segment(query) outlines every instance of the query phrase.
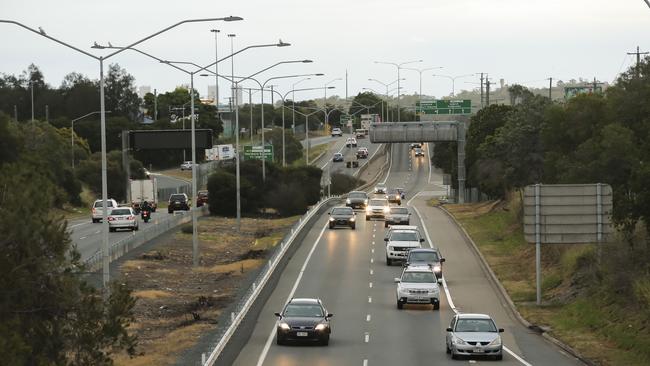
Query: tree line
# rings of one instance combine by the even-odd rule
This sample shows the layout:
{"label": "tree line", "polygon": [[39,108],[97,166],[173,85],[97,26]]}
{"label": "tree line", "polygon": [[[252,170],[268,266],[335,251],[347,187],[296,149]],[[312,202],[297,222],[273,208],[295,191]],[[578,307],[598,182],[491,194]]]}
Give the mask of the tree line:
{"label": "tree line", "polygon": [[[647,163],[650,159],[650,59],[645,60],[621,74],[614,85],[603,94],[579,95],[563,103],[554,102],[543,96],[535,95],[522,86],[512,86],[509,91],[514,106],[492,105],[484,108],[471,118],[467,134],[466,154],[467,184],[495,197],[505,197],[509,192],[522,190],[526,185],[538,183],[606,183],[612,186],[614,197],[613,221],[628,235],[632,235],[637,223],[642,222],[650,234],[650,167]],[[440,143],[435,146],[433,163],[456,176],[456,143]]]}

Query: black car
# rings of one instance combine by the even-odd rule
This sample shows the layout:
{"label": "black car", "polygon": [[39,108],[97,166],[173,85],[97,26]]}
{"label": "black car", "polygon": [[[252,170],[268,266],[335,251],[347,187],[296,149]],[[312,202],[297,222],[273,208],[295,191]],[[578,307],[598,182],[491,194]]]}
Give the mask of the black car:
{"label": "black car", "polygon": [[431,267],[439,281],[442,279],[442,265],[445,261],[438,249],[432,248],[421,248],[417,249],[411,249],[408,255],[404,264],[405,266],[414,265],[427,265]]}
{"label": "black car", "polygon": [[330,320],[333,314],[327,312],[320,299],[300,298],[293,298],[287,304],[281,313],[274,313],[279,318],[276,331],[276,344],[282,345],[289,341],[304,341],[317,342],[323,345],[328,346],[331,332],[331,327]]}
{"label": "black car", "polygon": [[330,215],[329,222],[329,228],[333,229],[337,226],[348,226],[354,230],[356,226],[356,214],[351,207],[336,207],[328,214]]}
{"label": "black car", "polygon": [[350,207],[354,209],[365,209],[368,202],[368,194],[363,191],[353,191],[348,194],[348,198],[346,200],[346,206]]}
{"label": "black car", "polygon": [[343,154],[339,153],[335,153],[333,156],[333,162],[340,162],[344,161],[344,159]]}
{"label": "black car", "polygon": [[386,194],[386,198],[389,202],[390,203],[396,203],[401,206],[401,200],[402,196],[400,192],[395,189],[388,189]]}
{"label": "black car", "polygon": [[424,157],[425,155],[422,149],[420,148],[415,148],[414,150],[415,154],[414,152],[415,157]]}
{"label": "black car", "polygon": [[189,211],[189,203],[187,195],[183,193],[178,194],[174,194],[170,195],[168,207],[168,213],[172,213],[180,210]]}

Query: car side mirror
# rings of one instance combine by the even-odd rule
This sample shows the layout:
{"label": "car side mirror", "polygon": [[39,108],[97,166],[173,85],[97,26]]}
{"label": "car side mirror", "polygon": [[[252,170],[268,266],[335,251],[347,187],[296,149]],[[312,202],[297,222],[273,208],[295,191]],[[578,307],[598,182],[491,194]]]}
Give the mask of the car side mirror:
{"label": "car side mirror", "polygon": [[333,317],[335,315],[331,313],[328,313],[326,317],[329,318]]}
{"label": "car side mirror", "polygon": [[400,283],[401,282],[400,278],[394,278],[394,282],[396,283]]}
{"label": "car side mirror", "polygon": [[440,261],[440,263],[443,263],[447,260],[445,258],[441,258]]}
{"label": "car side mirror", "polygon": [[411,216],[411,213],[408,213],[408,216]]}
{"label": "car side mirror", "polygon": [[504,329],[503,328],[499,328],[498,331],[499,333],[503,333],[504,331]]}
{"label": "car side mirror", "polygon": [[420,238],[420,241],[421,243],[425,241],[425,239],[424,238]]}
{"label": "car side mirror", "polygon": [[278,317],[281,318],[281,314],[278,312],[273,313],[276,314],[274,315]]}
{"label": "car side mirror", "polygon": [[448,332],[452,332],[453,331],[452,328],[448,327],[449,328],[446,328],[447,333]]}
{"label": "car side mirror", "polygon": [[404,262],[403,265],[403,267],[408,267],[410,264],[410,262]]}
{"label": "car side mirror", "polygon": [[384,238],[384,241],[387,242],[390,240],[388,238]]}

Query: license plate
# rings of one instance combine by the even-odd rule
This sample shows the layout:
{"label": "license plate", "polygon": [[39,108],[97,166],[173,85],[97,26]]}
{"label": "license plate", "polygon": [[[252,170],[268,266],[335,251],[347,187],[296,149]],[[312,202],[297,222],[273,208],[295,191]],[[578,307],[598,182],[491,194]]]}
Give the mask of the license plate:
{"label": "license plate", "polygon": [[300,337],[306,337],[308,336],[308,332],[297,332],[297,336]]}
{"label": "license plate", "polygon": [[481,348],[475,348],[473,352],[476,353],[482,353],[485,351]]}

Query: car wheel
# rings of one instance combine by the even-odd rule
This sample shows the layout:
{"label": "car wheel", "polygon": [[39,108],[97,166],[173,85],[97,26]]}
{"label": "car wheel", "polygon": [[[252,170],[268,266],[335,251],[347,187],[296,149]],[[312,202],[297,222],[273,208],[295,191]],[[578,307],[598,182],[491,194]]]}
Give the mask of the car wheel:
{"label": "car wheel", "polygon": [[285,341],[280,338],[281,337],[276,336],[276,344],[279,345],[284,345],[285,343]]}
{"label": "car wheel", "polygon": [[502,354],[498,354],[500,355],[495,356],[495,360],[498,360],[499,361],[503,359],[503,355]]}
{"label": "car wheel", "polygon": [[366,221],[369,221],[370,219],[369,215],[368,217],[367,215],[365,218]]}
{"label": "car wheel", "polygon": [[113,228],[109,227],[109,232],[115,232],[115,228]]}
{"label": "car wheel", "polygon": [[356,226],[355,224],[354,224],[350,226],[352,230],[355,230]]}
{"label": "car wheel", "polygon": [[446,342],[446,352],[447,354],[451,354],[451,350]]}
{"label": "car wheel", "polygon": [[401,309],[399,310],[403,309],[403,303],[402,303],[399,301],[397,301],[397,309]]}
{"label": "car wheel", "polygon": [[450,349],[451,357],[452,359],[457,360],[459,359],[459,356],[455,353],[453,349],[451,351]]}
{"label": "car wheel", "polygon": [[94,219],[92,219],[92,223],[95,223],[100,222],[98,220]]}
{"label": "car wheel", "polygon": [[385,222],[385,223],[384,227],[387,228],[388,228],[389,225],[388,222]]}
{"label": "car wheel", "polygon": [[328,335],[323,339],[321,341],[321,345],[324,346],[328,346],[329,344],[329,335]]}
{"label": "car wheel", "polygon": [[386,258],[386,264],[389,266],[393,265],[392,264],[392,259],[387,257]]}
{"label": "car wheel", "polygon": [[139,229],[139,225],[137,225],[134,227],[134,231],[138,231]]}
{"label": "car wheel", "polygon": [[437,302],[433,304],[433,310],[435,311],[440,309],[440,304],[441,303]]}
{"label": "car wheel", "polygon": [[408,221],[407,220],[406,225],[410,225],[410,221]]}

